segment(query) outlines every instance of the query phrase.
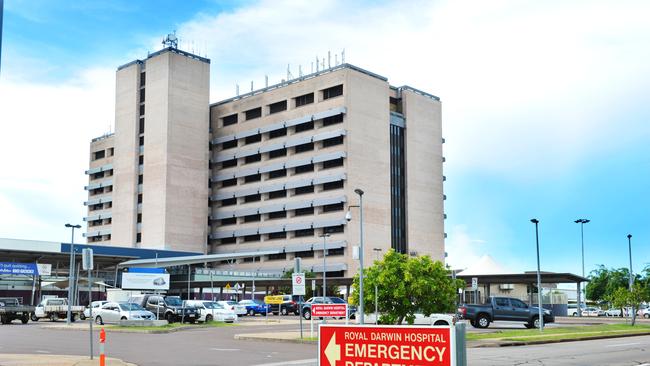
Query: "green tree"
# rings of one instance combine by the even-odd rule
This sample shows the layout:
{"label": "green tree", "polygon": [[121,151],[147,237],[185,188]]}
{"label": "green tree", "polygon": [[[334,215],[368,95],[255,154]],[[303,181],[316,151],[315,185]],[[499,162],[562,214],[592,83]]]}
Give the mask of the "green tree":
{"label": "green tree", "polygon": [[591,272],[589,276],[589,281],[586,286],[586,295],[587,299],[594,301],[600,301],[606,298],[607,293],[607,287],[609,280],[609,270],[603,265],[599,265],[599,267]]}
{"label": "green tree", "polygon": [[[617,288],[609,297],[609,299],[615,307],[620,308],[631,307],[636,310],[642,302],[650,300],[650,295],[645,287],[641,283],[637,282],[632,286],[632,290],[622,287]],[[633,314],[632,319],[632,326],[635,326],[635,317]]]}
{"label": "green tree", "polygon": [[[450,273],[441,262],[432,260],[429,256],[412,257],[389,250],[383,258],[364,270],[364,299],[366,310],[374,309],[375,296],[374,289],[376,284],[378,291],[378,310],[382,314],[378,322],[385,324],[401,324],[404,319],[411,325],[414,321],[416,312],[428,316],[434,313],[455,312],[457,289],[466,286],[462,280],[454,280],[450,277]],[[354,279],[350,303],[359,304],[359,278],[358,273]]]}

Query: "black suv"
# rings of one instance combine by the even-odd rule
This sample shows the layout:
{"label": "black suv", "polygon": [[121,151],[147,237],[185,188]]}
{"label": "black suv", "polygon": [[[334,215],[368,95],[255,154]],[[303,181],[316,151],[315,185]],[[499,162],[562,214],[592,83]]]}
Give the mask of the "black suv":
{"label": "black suv", "polygon": [[130,298],[129,302],[138,304],[154,314],[158,314],[158,319],[164,319],[171,323],[184,320],[186,322],[194,323],[198,320],[199,316],[198,310],[194,307],[187,306],[183,307],[183,300],[178,296],[168,296],[152,294],[147,294]]}
{"label": "black suv", "polygon": [[299,315],[299,309],[298,302],[294,300],[292,295],[283,295],[283,304],[271,304],[272,313],[275,315],[281,314],[283,315],[287,315],[292,312],[294,315]]}

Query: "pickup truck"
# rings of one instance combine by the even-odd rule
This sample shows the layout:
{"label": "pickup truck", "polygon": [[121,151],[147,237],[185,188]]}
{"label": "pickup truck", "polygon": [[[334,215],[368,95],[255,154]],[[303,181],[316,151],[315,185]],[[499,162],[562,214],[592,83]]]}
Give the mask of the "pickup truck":
{"label": "pickup truck", "polygon": [[20,319],[23,324],[25,324],[29,321],[30,315],[34,310],[34,306],[28,306],[20,304],[19,298],[0,298],[0,324],[7,324],[11,323],[14,319]]}
{"label": "pickup truck", "polygon": [[[41,301],[36,307],[34,311],[31,315],[31,321],[37,321],[41,318],[47,318],[52,321],[56,321],[59,319],[66,319],[67,317],[68,302],[66,298],[48,298]],[[83,306],[71,306],[71,321],[74,322],[86,308]]]}
{"label": "pickup truck", "polygon": [[[463,319],[468,319],[471,325],[477,328],[487,328],[491,322],[498,321],[519,321],[524,322],[527,328],[534,328],[539,326],[539,307],[530,307],[525,303],[519,299],[503,297],[490,297],[485,304],[464,304],[458,308],[458,316]],[[542,309],[544,323],[552,323],[555,319],[551,311],[546,309]]]}

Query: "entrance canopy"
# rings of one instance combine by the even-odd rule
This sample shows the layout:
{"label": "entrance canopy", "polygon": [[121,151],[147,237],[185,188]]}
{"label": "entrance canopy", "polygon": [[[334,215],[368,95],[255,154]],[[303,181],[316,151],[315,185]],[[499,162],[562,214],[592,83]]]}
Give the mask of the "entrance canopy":
{"label": "entrance canopy", "polygon": [[[465,280],[466,284],[471,284],[472,278],[478,278],[478,283],[493,284],[537,284],[537,276],[536,272],[527,272],[519,274],[471,274],[465,275],[463,271],[455,277]],[[589,282],[587,278],[574,274],[568,273],[540,272],[541,283],[570,283]]]}

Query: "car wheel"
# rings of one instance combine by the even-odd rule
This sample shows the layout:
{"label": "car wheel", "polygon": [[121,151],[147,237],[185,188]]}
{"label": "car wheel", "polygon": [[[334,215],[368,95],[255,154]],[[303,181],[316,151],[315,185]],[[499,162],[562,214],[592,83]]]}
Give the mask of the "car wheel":
{"label": "car wheel", "polygon": [[77,315],[73,314],[71,316],[71,322],[75,322],[76,320],[76,316]]}
{"label": "car wheel", "polygon": [[174,322],[174,315],[171,313],[167,313],[165,316],[165,318],[168,322],[170,324]]}
{"label": "car wheel", "polygon": [[86,318],[85,314],[83,313],[80,314],[80,319],[83,320],[87,319]]}
{"label": "car wheel", "polygon": [[49,316],[50,321],[55,322],[59,319],[57,318],[59,318],[57,313],[54,313],[50,314],[50,318]]}
{"label": "car wheel", "polygon": [[647,313],[642,316],[647,319],[650,318],[650,314]]}
{"label": "car wheel", "polygon": [[477,317],[476,322],[478,326],[478,328],[488,328],[490,321],[487,315],[483,314],[482,314]]}
{"label": "car wheel", "polygon": [[306,320],[310,320],[311,318],[311,312],[310,310],[306,310],[303,312],[303,316]]}
{"label": "car wheel", "polygon": [[121,320],[127,320],[127,317],[123,316],[122,318],[121,316]]}
{"label": "car wheel", "polygon": [[539,317],[534,317],[532,321],[532,324],[534,328],[539,328],[540,324]]}
{"label": "car wheel", "polygon": [[0,324],[8,324],[11,322],[9,321],[8,320],[8,316],[2,315],[0,315]]}
{"label": "car wheel", "polygon": [[213,320],[213,316],[208,314],[209,315],[206,315],[205,321],[206,323],[214,321]]}
{"label": "car wheel", "polygon": [[31,316],[31,320],[35,322],[36,322],[40,319],[34,314],[36,313],[32,313]]}
{"label": "car wheel", "polygon": [[573,312],[572,315],[574,317],[578,316],[577,315],[577,312]]}
{"label": "car wheel", "polygon": [[294,315],[298,316],[299,314],[300,313],[296,310],[294,313]]}
{"label": "car wheel", "polygon": [[443,320],[439,320],[433,323],[435,324],[433,325],[438,326],[447,326],[450,324],[446,321]]}
{"label": "car wheel", "polygon": [[255,311],[252,309],[251,309],[248,311],[248,315],[251,316],[255,316]]}
{"label": "car wheel", "polygon": [[98,325],[104,325],[103,318],[102,320],[101,316],[97,316],[95,319],[95,323]]}
{"label": "car wheel", "polygon": [[286,316],[287,314],[288,316],[288,310],[286,307],[281,309],[281,314]]}
{"label": "car wheel", "polygon": [[21,322],[24,324],[27,324],[29,320],[29,315],[27,314],[23,314],[21,318]]}

